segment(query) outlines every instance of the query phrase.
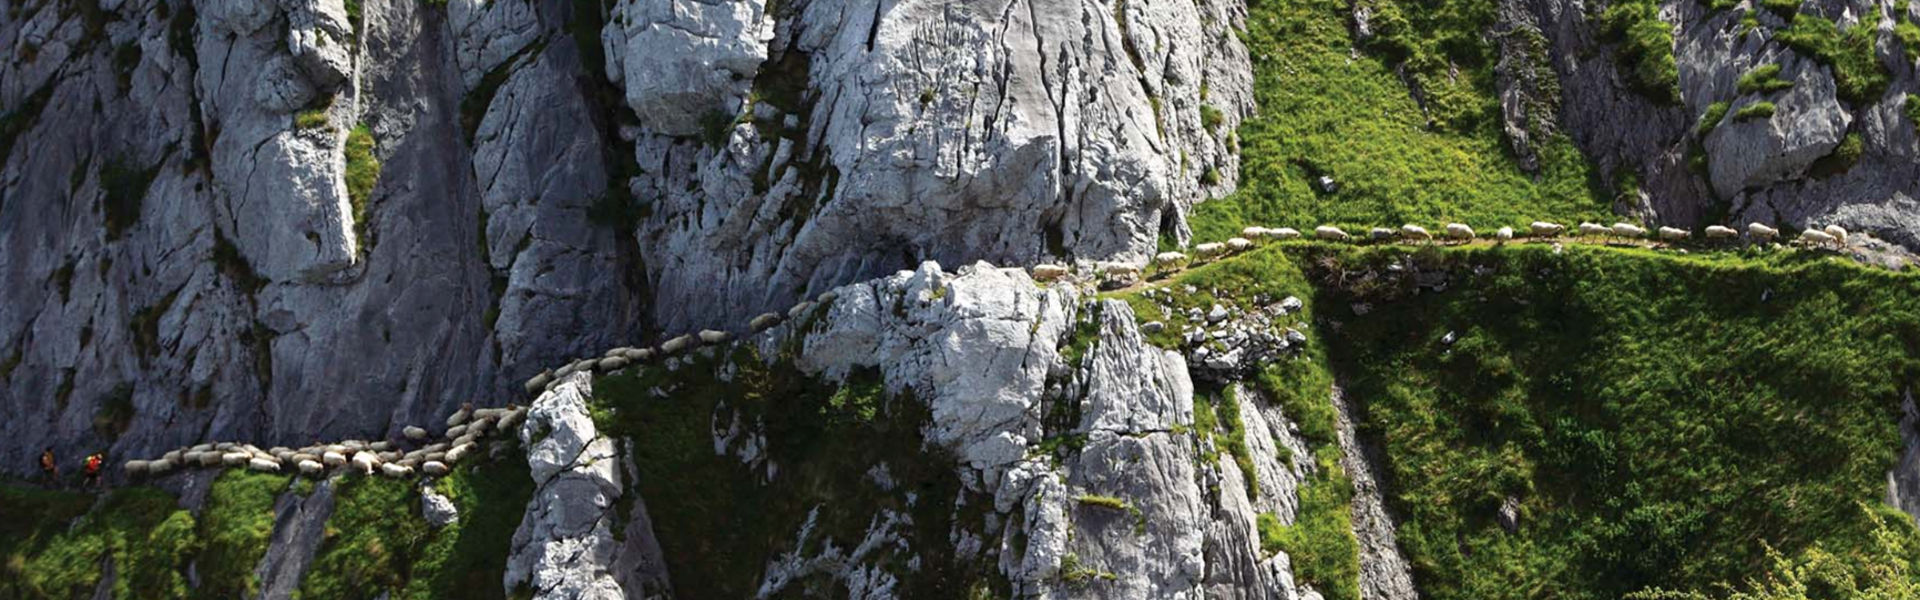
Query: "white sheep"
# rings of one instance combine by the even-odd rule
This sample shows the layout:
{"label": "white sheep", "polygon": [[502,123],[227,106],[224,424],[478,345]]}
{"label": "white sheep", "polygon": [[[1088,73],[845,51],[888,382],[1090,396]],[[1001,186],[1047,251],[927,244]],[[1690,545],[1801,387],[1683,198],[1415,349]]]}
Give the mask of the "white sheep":
{"label": "white sheep", "polygon": [[1233,251],[1243,251],[1249,249],[1254,245],[1252,241],[1246,238],[1240,237],[1235,237],[1227,240],[1226,243],[1229,249]]}
{"label": "white sheep", "polygon": [[1647,230],[1641,227],[1632,224],[1621,222],[1617,222],[1611,228],[1612,233],[1618,237],[1629,238],[1644,238],[1647,234]]}
{"label": "white sheep", "polygon": [[167,458],[164,458],[147,463],[147,472],[152,475],[163,475],[173,470],[179,461]]}
{"label": "white sheep", "polygon": [[1514,232],[1513,228],[1503,226],[1496,230],[1494,235],[1495,239],[1503,242],[1512,240],[1514,236]]}
{"label": "white sheep", "polygon": [[1395,229],[1380,227],[1370,228],[1369,234],[1369,238],[1374,241],[1389,241],[1393,239],[1397,233]]}
{"label": "white sheep", "polygon": [[664,355],[669,355],[676,354],[691,347],[695,341],[692,335],[682,335],[666,341],[660,346],[660,353]]}
{"label": "white sheep", "polygon": [[1774,240],[1779,236],[1780,232],[1779,230],[1754,221],[1748,225],[1748,230],[1749,236],[1758,241],[1765,242]]}
{"label": "white sheep", "polygon": [[184,451],[179,449],[175,449],[167,452],[163,455],[162,460],[171,461],[175,463],[179,463],[183,455]]}
{"label": "white sheep", "polygon": [[706,344],[719,344],[727,342],[732,338],[730,332],[709,329],[698,332],[698,336],[701,341]]}
{"label": "white sheep", "polygon": [[1257,239],[1266,236],[1268,230],[1262,227],[1254,226],[1244,227],[1241,233],[1242,238]]}
{"label": "white sheep", "polygon": [[473,407],[471,403],[463,403],[460,409],[457,410],[446,419],[446,426],[451,427],[458,426],[466,422],[470,418]]}
{"label": "white sheep", "polygon": [[377,456],[372,453],[364,451],[360,451],[353,455],[350,462],[356,469],[360,470],[363,475],[370,475],[381,463]]}
{"label": "white sheep", "polygon": [[1824,228],[1824,232],[1833,237],[1837,245],[1844,248],[1848,242],[1848,231],[1844,228],[1836,224],[1829,224]]}
{"label": "white sheep", "polygon": [[1705,228],[1704,234],[1706,238],[1718,240],[1735,238],[1739,235],[1738,231],[1729,227],[1718,225],[1711,225]]}
{"label": "white sheep", "polygon": [[1352,238],[1348,233],[1337,227],[1329,225],[1323,225],[1315,228],[1315,235],[1317,239],[1332,241],[1346,241]]}
{"label": "white sheep", "polygon": [[1133,265],[1125,263],[1106,263],[1100,267],[1110,279],[1128,279],[1137,278],[1140,272],[1139,268]]}
{"label": "white sheep", "polygon": [[1210,243],[1205,243],[1194,246],[1193,249],[1196,255],[1204,257],[1216,256],[1224,252],[1226,248],[1223,243],[1214,242]]}
{"label": "white sheep", "polygon": [[329,444],[324,447],[324,451],[338,453],[344,455],[348,455],[350,452],[347,446],[340,444]]}
{"label": "white sheep", "polygon": [[1691,235],[1689,231],[1682,229],[1667,226],[1663,226],[1658,228],[1658,235],[1662,240],[1671,241],[1678,241],[1688,239]]}
{"label": "white sheep", "polygon": [[269,459],[255,457],[249,460],[247,466],[249,470],[260,472],[278,472],[281,467],[280,463]]}
{"label": "white sheep", "polygon": [[1173,267],[1185,262],[1190,258],[1186,254],[1178,252],[1164,252],[1156,254],[1153,261],[1156,265],[1164,267]]}
{"label": "white sheep", "polygon": [[1404,224],[1401,229],[1406,239],[1421,241],[1430,241],[1433,236],[1428,230],[1423,227],[1412,224]]}
{"label": "white sheep", "polygon": [[215,444],[212,449],[216,451],[224,453],[232,449],[237,445],[231,442],[220,442]]}
{"label": "white sheep", "polygon": [[652,356],[654,350],[647,348],[639,348],[637,349],[628,349],[623,355],[630,360],[637,363],[649,360]]}
{"label": "white sheep", "polygon": [[425,475],[432,476],[444,476],[450,472],[450,468],[444,463],[437,461],[427,461],[421,464],[421,470]]}
{"label": "white sheep", "polygon": [[433,452],[444,451],[452,445],[443,441],[426,446],[424,449],[429,452]]}
{"label": "white sheep", "polygon": [[1059,279],[1066,276],[1069,272],[1068,267],[1062,265],[1052,264],[1035,265],[1032,269],[1032,278],[1037,281],[1051,281]]}
{"label": "white sheep", "polygon": [[811,312],[816,305],[813,301],[802,301],[789,309],[787,314],[789,319],[798,319]]}
{"label": "white sheep", "polygon": [[830,290],[822,293],[816,297],[816,301],[821,304],[829,304],[837,300],[838,296],[837,291]]}
{"label": "white sheep", "polygon": [[[474,445],[470,444],[463,444],[454,447],[446,451],[443,457],[447,463],[458,463],[470,453],[473,451]],[[432,452],[427,456],[432,459]]]}
{"label": "white sheep", "polygon": [[1565,226],[1560,224],[1538,221],[1536,221],[1530,224],[1530,231],[1534,237],[1548,238],[1557,236],[1565,231]]}
{"label": "white sheep", "polygon": [[320,473],[324,470],[324,466],[319,462],[311,460],[302,460],[296,462],[296,466],[302,474],[313,475]]}
{"label": "white sheep", "polygon": [[1449,238],[1459,241],[1470,241],[1475,238],[1475,232],[1470,226],[1459,223],[1450,223],[1445,226],[1445,230]]}
{"label": "white sheep", "polygon": [[1803,231],[1799,239],[1803,243],[1810,245],[1816,245],[1823,246],[1835,244],[1838,239],[1822,230],[1808,228]]}
{"label": "white sheep", "polygon": [[[387,477],[396,478],[402,478],[408,476],[412,470],[404,466],[393,463],[386,463],[379,466],[381,473]],[[371,470],[367,474],[371,475]]]}
{"label": "white sheep", "polygon": [[191,447],[188,451],[195,452],[206,452],[215,450],[215,445],[210,443],[203,443]]}
{"label": "white sheep", "polygon": [[446,430],[445,437],[450,439],[464,436],[466,433],[468,428],[465,426],[456,426]]}
{"label": "white sheep", "polygon": [[781,316],[775,313],[768,312],[758,315],[749,321],[749,329],[756,333],[765,331],[778,325],[781,321]]}
{"label": "white sheep", "polygon": [[143,460],[130,460],[125,462],[123,468],[125,473],[131,476],[137,476],[145,474],[148,470],[149,461]]}
{"label": "white sheep", "polygon": [[1578,229],[1580,236],[1585,237],[1605,236],[1613,232],[1611,229],[1603,225],[1590,222],[1583,222],[1579,224]]}
{"label": "white sheep", "polygon": [[220,455],[220,465],[230,467],[237,467],[244,466],[254,457],[250,453],[235,451]]}
{"label": "white sheep", "polygon": [[403,428],[403,434],[408,440],[420,441],[428,439],[429,433],[426,429],[416,426],[409,426]]}
{"label": "white sheep", "polygon": [[1301,232],[1293,228],[1282,227],[1282,228],[1266,229],[1266,236],[1273,239],[1280,240],[1288,240],[1297,239],[1302,236]]}
{"label": "white sheep", "polygon": [[598,360],[596,366],[598,370],[606,372],[614,371],[625,368],[629,362],[623,355],[618,357],[613,357],[603,358]]}

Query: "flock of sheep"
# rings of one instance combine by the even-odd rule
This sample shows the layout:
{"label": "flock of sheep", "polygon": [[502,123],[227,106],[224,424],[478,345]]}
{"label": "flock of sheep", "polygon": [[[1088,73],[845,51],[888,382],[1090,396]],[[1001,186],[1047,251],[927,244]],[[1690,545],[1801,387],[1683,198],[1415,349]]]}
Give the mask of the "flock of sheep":
{"label": "flock of sheep", "polygon": [[[1176,268],[1187,263],[1193,258],[1211,258],[1249,249],[1260,239],[1283,240],[1302,239],[1306,234],[1293,228],[1246,227],[1241,234],[1226,241],[1199,244],[1192,247],[1193,256],[1182,252],[1162,252],[1153,257],[1152,264],[1164,268]],[[1610,226],[1583,221],[1575,230],[1577,239],[1598,238],[1623,241],[1650,239],[1670,243],[1688,240],[1694,235],[1690,230],[1663,226],[1653,230],[1627,223],[1616,223]],[[1397,229],[1381,227],[1371,228],[1365,240],[1376,242],[1431,242],[1437,239],[1468,244],[1479,237],[1470,225],[1449,222],[1438,235],[1422,226],[1407,224]],[[1821,229],[1807,228],[1798,237],[1797,242],[1808,247],[1843,249],[1847,246],[1848,231],[1838,225],[1829,225]],[[1108,281],[1125,283],[1139,279],[1140,267],[1125,263],[1103,263],[1100,268]],[[1530,225],[1529,232],[1534,240],[1558,239],[1569,231],[1563,224],[1536,221]],[[1781,230],[1756,222],[1748,224],[1746,235],[1755,243],[1769,243],[1780,239]],[[1051,281],[1067,276],[1072,269],[1066,265],[1042,264],[1033,267],[1031,273],[1036,281]],[[1356,237],[1336,226],[1322,225],[1311,231],[1314,240],[1352,242]],[[1740,231],[1727,226],[1713,225],[1705,228],[1703,237],[1711,241],[1730,241],[1741,237]],[[1500,243],[1521,237],[1512,227],[1500,227],[1490,237]]]}
{"label": "flock of sheep", "polygon": [[[281,472],[290,466],[302,474],[316,476],[349,466],[363,474],[409,477],[417,471],[429,476],[445,475],[458,462],[476,450],[478,441],[492,431],[509,431],[525,419],[526,407],[487,408],[475,409],[469,404],[450,416],[442,438],[433,441],[424,427],[404,427],[402,442],[349,440],[333,444],[317,444],[296,449],[281,447],[262,450],[250,444],[227,443],[203,444],[174,450],[155,460],[130,460],[123,465],[129,476],[162,475],[179,468],[206,467],[233,467],[265,472]],[[526,381],[523,388],[530,395],[552,390],[564,377],[577,372],[608,372],[732,340],[727,331],[706,330],[674,337],[653,348],[614,347],[599,357],[582,358],[540,373]],[[1653,231],[1625,222],[1608,226],[1583,222],[1575,229],[1579,238],[1646,239],[1673,242],[1690,239],[1691,231],[1665,226]],[[1246,227],[1239,238],[1193,246],[1194,255],[1212,257],[1251,248],[1257,239],[1286,240],[1304,238],[1303,232],[1290,228]],[[751,333],[762,333],[789,319],[796,319],[835,299],[835,292],[829,291],[792,307],[784,314],[764,313],[748,321]],[[1431,242],[1437,237],[1424,227],[1408,224],[1398,228],[1371,228],[1366,239],[1377,242]],[[1820,229],[1807,229],[1799,235],[1798,242],[1811,247],[1845,248],[1848,232],[1836,224]],[[1137,280],[1141,268],[1127,263],[1108,263],[1100,267],[1108,279]],[[1467,224],[1449,223],[1438,238],[1464,243],[1474,241],[1478,234]],[[1052,281],[1069,275],[1070,267],[1043,263],[1030,269],[1035,281]],[[1555,239],[1568,232],[1565,225],[1534,221],[1528,231],[1536,239]],[[1747,226],[1747,236],[1758,244],[1776,241],[1782,232],[1759,222]],[[1335,226],[1319,226],[1312,231],[1313,238],[1328,241],[1352,241],[1354,236]],[[1703,231],[1708,240],[1730,240],[1740,237],[1739,230],[1714,224]],[[1191,259],[1186,253],[1166,252],[1154,256],[1154,265],[1173,268]],[[1517,238],[1513,227],[1500,227],[1491,237],[1502,242]]]}
{"label": "flock of sheep", "polygon": [[510,405],[504,408],[473,408],[469,403],[448,417],[445,430],[440,438],[433,438],[425,428],[411,425],[402,429],[402,441],[377,441],[349,440],[331,444],[316,444],[300,448],[274,447],[265,451],[251,444],[226,442],[202,444],[173,450],[154,460],[129,460],[124,463],[124,472],[133,477],[166,475],[178,468],[244,468],[253,471],[275,473],[291,469],[308,476],[322,476],[332,470],[350,468],[364,475],[378,474],[398,478],[410,477],[416,473],[437,477],[449,474],[453,465],[478,451],[479,443],[494,432],[511,432],[526,419],[527,408]]}
{"label": "flock of sheep", "polygon": [[[557,368],[543,371],[525,382],[524,391],[533,396],[551,389],[567,376],[579,372],[612,372],[656,359],[662,359],[686,352],[704,345],[724,344],[734,338],[729,332],[716,330],[702,330],[696,333],[685,334],[669,339],[656,347],[639,348],[621,347],[610,349],[601,356],[577,359]],[[752,318],[747,325],[750,333],[757,334],[772,328],[789,319],[797,319],[836,299],[838,293],[830,291],[821,294],[814,300],[801,302],[790,308],[785,315],[777,313],[765,313]]]}
{"label": "flock of sheep", "polygon": [[[399,478],[415,475],[442,476],[450,472],[453,465],[477,451],[479,442],[494,432],[511,431],[526,419],[527,407],[474,408],[469,403],[447,418],[447,429],[436,439],[424,428],[410,425],[402,429],[402,441],[377,441],[349,440],[331,444],[316,444],[299,448],[276,447],[263,450],[252,444],[227,442],[203,444],[171,450],[158,459],[125,461],[124,470],[130,477],[161,476],[185,468],[239,468],[272,473],[292,470],[309,476],[322,476],[333,470],[350,468],[364,475],[378,474]],[[549,390],[563,378],[575,372],[610,372],[659,358],[673,356],[704,345],[718,345],[732,340],[730,332],[704,330],[672,338],[656,347],[642,348],[621,347],[610,350],[602,357],[580,359],[536,375],[524,384],[529,395]],[[833,301],[838,294],[830,291],[792,307],[785,315],[765,313],[749,321],[749,330],[758,333],[813,311],[816,307]]]}

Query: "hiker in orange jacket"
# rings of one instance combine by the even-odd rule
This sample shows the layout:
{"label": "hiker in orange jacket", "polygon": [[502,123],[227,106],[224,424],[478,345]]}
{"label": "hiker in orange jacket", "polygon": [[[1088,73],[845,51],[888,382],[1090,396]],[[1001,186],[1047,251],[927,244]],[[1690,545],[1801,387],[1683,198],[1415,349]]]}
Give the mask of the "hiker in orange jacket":
{"label": "hiker in orange jacket", "polygon": [[40,466],[44,474],[51,480],[57,480],[58,476],[58,470],[53,448],[49,445],[43,452],[40,457]]}

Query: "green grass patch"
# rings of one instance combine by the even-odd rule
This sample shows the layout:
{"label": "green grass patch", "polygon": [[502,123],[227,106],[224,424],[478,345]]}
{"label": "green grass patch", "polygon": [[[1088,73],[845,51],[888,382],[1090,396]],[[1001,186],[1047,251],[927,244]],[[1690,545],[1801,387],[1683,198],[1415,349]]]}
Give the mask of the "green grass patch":
{"label": "green grass patch", "polygon": [[290,477],[230,468],[221,473],[211,486],[206,506],[200,515],[197,530],[204,547],[196,562],[200,580],[199,593],[206,597],[248,597],[258,595],[258,583],[252,571],[266,550],[274,523],[273,506],[278,495],[286,489]]}
{"label": "green grass patch", "polygon": [[381,477],[350,476],[337,480],[334,509],[324,527],[323,540],[302,582],[299,594],[301,598],[367,598],[403,590],[408,581],[409,567],[421,554],[431,533],[425,519],[419,515],[419,499],[411,481]]}
{"label": "green grass patch", "polygon": [[1920,136],[1920,95],[1911,94],[1907,94],[1904,99],[1903,111],[1915,129],[1916,136]]}
{"label": "green grass patch", "polygon": [[[1538,136],[1539,173],[1522,171],[1499,128],[1499,108],[1492,77],[1493,44],[1478,33],[1495,23],[1494,5],[1478,0],[1431,2],[1373,2],[1379,34],[1356,60],[1348,22],[1352,10],[1346,0],[1277,0],[1250,4],[1246,42],[1255,61],[1255,97],[1261,109],[1236,132],[1242,155],[1242,185],[1235,195],[1197,205],[1188,220],[1198,241],[1225,240],[1249,225],[1309,227],[1329,222],[1356,228],[1387,222],[1441,223],[1456,221],[1523,227],[1535,219],[1600,220],[1610,215],[1610,201],[1590,188],[1591,168],[1570,141],[1558,134]],[[1427,105],[1418,104],[1395,68],[1405,66],[1420,85]],[[1322,194],[1310,184],[1324,174],[1340,184],[1338,193]],[[1541,66],[1543,82],[1553,83],[1551,68]]]}
{"label": "green grass patch", "polygon": [[1832,21],[1812,14],[1798,14],[1788,28],[1779,32],[1778,37],[1782,42],[1832,68],[1839,97],[1857,104],[1871,104],[1887,91],[1891,77],[1878,58],[1875,49],[1877,34],[1873,22],[1865,21],[1843,30]]}
{"label": "green grass patch", "polygon": [[345,162],[344,178],[352,211],[355,232],[363,253],[371,248],[371,214],[372,192],[381,172],[381,165],[374,153],[374,139],[368,126],[360,123],[350,131],[346,139],[344,148]]}
{"label": "green grass patch", "polygon": [[[1880,503],[1898,447],[1899,394],[1920,379],[1920,277],[1868,268],[1814,253],[1749,251],[1684,256],[1637,248],[1511,246],[1496,248],[1404,250],[1318,246],[1299,255],[1313,280],[1326,284],[1319,305],[1373,302],[1373,313],[1345,321],[1329,350],[1361,417],[1361,434],[1383,446],[1400,540],[1424,597],[1611,599],[1646,588],[1696,589],[1760,574],[1768,567],[1767,545],[1793,556],[1817,542],[1837,554],[1868,548],[1875,528],[1857,506]],[[1447,292],[1415,295],[1409,281],[1353,285],[1409,258],[1422,270],[1444,270],[1453,276]],[[1506,497],[1519,498],[1522,528],[1511,535],[1496,523],[1497,508]]]}
{"label": "green grass patch", "polygon": [[1083,505],[1108,509],[1124,512],[1132,508],[1131,504],[1118,497],[1088,494],[1083,494],[1076,497],[1076,501]]}
{"label": "green grass patch", "polygon": [[0,487],[0,505],[7,517],[0,527],[0,549],[6,560],[0,568],[0,594],[10,598],[47,599],[91,597],[102,576],[104,564],[112,563],[117,576],[108,591],[111,598],[187,598],[186,559],[195,547],[193,520],[188,512],[176,508],[173,496],[151,488],[125,488],[110,493],[95,510],[89,511],[95,499],[92,495],[9,487]]}
{"label": "green grass patch", "polygon": [[525,508],[534,491],[529,467],[517,451],[510,452],[505,460],[474,468],[461,468],[435,482],[433,488],[453,501],[459,512],[458,521],[434,533],[410,568],[410,581],[395,598],[409,600],[445,597],[456,591],[460,597],[487,600],[505,600],[506,594],[501,585],[512,546],[512,536],[522,520]]}
{"label": "green grass patch", "polygon": [[1895,38],[1900,42],[1908,62],[1920,61],[1920,26],[1911,21],[1903,20],[1895,25],[1893,33]]}
{"label": "green grass patch", "polygon": [[1705,137],[1724,120],[1730,108],[1730,103],[1725,101],[1710,103],[1700,119],[1696,129],[1696,136]]}
{"label": "green grass patch", "polygon": [[1617,44],[1616,55],[1635,89],[1653,99],[1668,103],[1678,103],[1680,99],[1677,64],[1674,53],[1673,26],[1659,17],[1659,3],[1653,0],[1619,0],[1609,5],[1600,17],[1600,31],[1604,38]]}
{"label": "green grass patch", "polygon": [[1750,120],[1771,118],[1776,112],[1776,106],[1773,102],[1760,101],[1743,106],[1733,114],[1733,121],[1738,122]]}
{"label": "green grass patch", "polygon": [[1809,168],[1809,175],[1815,178],[1826,178],[1845,173],[1856,164],[1864,153],[1864,142],[1861,135],[1856,132],[1847,134],[1831,153],[1815,161]]}
{"label": "green grass patch", "polygon": [[1765,64],[1757,67],[1742,75],[1736,84],[1740,94],[1769,93],[1793,88],[1793,82],[1779,78],[1782,67],[1778,64]]}

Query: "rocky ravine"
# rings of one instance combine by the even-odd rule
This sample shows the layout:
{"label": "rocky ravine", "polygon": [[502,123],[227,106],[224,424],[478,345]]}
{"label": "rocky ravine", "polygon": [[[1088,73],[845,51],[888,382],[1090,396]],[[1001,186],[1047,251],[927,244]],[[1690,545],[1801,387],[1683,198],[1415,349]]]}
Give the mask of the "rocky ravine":
{"label": "rocky ravine", "polygon": [[[203,439],[250,439],[262,444],[376,435],[475,399],[502,398],[541,366],[650,331],[733,324],[806,293],[912,266],[922,260],[1142,259],[1191,202],[1232,190],[1237,160],[1220,137],[1251,109],[1250,67],[1232,28],[1245,13],[1239,1],[1088,3],[1083,2],[857,3],[822,0],[783,3],[622,0],[598,15],[592,3],[452,0],[444,2],[307,0],[270,1],[111,0],[23,3],[0,13],[0,114],[0,393],[1,470],[21,474],[44,445],[70,457],[101,448],[136,456]],[[363,125],[379,175],[364,196],[350,191],[350,132]],[[1225,115],[1212,134],[1201,127],[1202,102]]]}

